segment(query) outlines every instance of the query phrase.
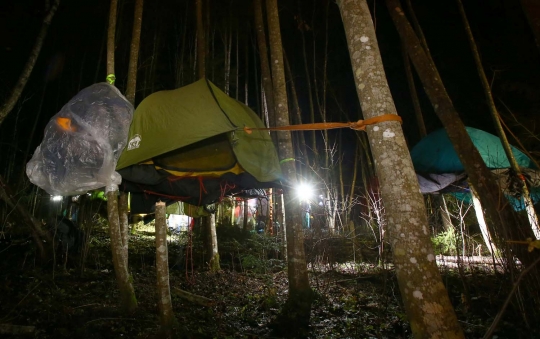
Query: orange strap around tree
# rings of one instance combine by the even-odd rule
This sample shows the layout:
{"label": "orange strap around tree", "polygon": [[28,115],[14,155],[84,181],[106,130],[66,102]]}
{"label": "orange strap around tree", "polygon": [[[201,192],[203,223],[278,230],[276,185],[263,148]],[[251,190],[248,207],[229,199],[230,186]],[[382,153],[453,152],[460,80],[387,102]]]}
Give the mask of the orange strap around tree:
{"label": "orange strap around tree", "polygon": [[365,130],[366,126],[386,121],[397,121],[402,123],[402,119],[400,116],[393,114],[385,114],[376,117],[365,120],[359,120],[355,122],[339,123],[313,123],[309,124],[291,125],[278,127],[262,128],[258,128],[244,127],[243,129],[246,133],[251,134],[253,130],[283,131],[290,131],[313,130],[324,130],[342,128],[350,128],[356,130]]}

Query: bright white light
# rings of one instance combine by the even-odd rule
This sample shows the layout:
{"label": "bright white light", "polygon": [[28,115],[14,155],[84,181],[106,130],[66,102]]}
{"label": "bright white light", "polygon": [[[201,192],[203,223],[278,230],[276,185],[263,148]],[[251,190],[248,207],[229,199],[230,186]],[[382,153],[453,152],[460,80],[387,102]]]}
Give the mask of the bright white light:
{"label": "bright white light", "polygon": [[312,199],[314,192],[313,188],[310,184],[304,183],[300,183],[296,188],[296,194],[298,199],[302,201],[306,201]]}
{"label": "bright white light", "polygon": [[63,199],[63,197],[61,196],[53,196],[52,195],[51,200],[56,202],[64,200]]}

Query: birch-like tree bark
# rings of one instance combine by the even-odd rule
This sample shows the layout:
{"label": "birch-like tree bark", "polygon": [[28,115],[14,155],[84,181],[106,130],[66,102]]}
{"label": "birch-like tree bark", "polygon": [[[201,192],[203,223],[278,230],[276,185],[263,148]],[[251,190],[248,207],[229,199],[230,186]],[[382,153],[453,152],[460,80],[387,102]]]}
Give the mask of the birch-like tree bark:
{"label": "birch-like tree bark", "polygon": [[[424,202],[419,187],[402,129],[398,122],[389,121],[366,127],[368,138],[375,163],[389,228],[389,238],[393,251],[397,277],[406,312],[415,338],[464,338],[463,334],[436,265]],[[357,91],[364,118],[370,118],[384,114],[397,114],[386,79],[373,24],[366,0],[338,0],[338,4],[344,24]]]}
{"label": "birch-like tree bark", "polygon": [[[294,159],[294,151],[290,132],[280,132],[277,136],[279,154],[286,183],[284,183],[285,215],[288,264],[289,294],[288,299],[282,314],[283,320],[288,321],[290,326],[284,325],[289,330],[295,329],[299,333],[306,331],[309,324],[312,297],[312,293],[309,283],[304,248],[304,244],[299,201],[293,197],[293,188],[297,183],[296,169]],[[281,36],[277,0],[267,0],[266,4],[269,30],[269,40],[270,44],[274,100],[276,115],[276,126],[284,126],[289,124],[289,117]]]}

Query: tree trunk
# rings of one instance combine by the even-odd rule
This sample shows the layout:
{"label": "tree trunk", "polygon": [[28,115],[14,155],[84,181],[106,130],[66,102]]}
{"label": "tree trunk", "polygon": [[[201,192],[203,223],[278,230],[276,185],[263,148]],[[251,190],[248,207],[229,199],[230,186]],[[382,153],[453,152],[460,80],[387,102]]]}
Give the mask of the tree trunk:
{"label": "tree trunk", "polygon": [[[397,122],[390,121],[367,127],[368,137],[375,163],[389,228],[389,237],[393,250],[396,273],[403,301],[413,334],[415,338],[465,338],[460,327],[437,268],[432,247],[424,202],[401,127]],[[344,25],[358,95],[365,118],[370,118],[384,114],[397,114],[385,76],[372,19],[365,0],[338,0],[338,4]]]}
{"label": "tree trunk", "polygon": [[248,200],[246,197],[243,202],[243,231],[248,231],[248,214],[249,210],[248,209]]}
{"label": "tree trunk", "polygon": [[540,239],[540,232],[538,218],[536,214],[531,196],[524,177],[512,151],[509,143],[500,121],[500,117],[494,102],[490,87],[481,62],[480,56],[462,4],[460,0],[457,0],[458,6],[467,34],[477,69],[482,85],[488,106],[499,137],[506,155],[513,171],[512,175],[516,177],[521,186],[521,196],[524,201],[526,211],[530,225],[537,239]]}
{"label": "tree trunk", "polygon": [[130,54],[128,70],[128,75],[126,93],[126,98],[135,108],[136,86],[137,76],[138,62],[138,58],[140,47],[140,39],[142,23],[143,8],[144,4],[144,0],[136,0],[134,15],[134,20],[132,34],[132,39],[130,49]]}
{"label": "tree trunk", "polygon": [[[437,115],[443,124],[460,160],[463,165],[471,183],[476,189],[480,200],[486,212],[486,216],[489,220],[488,225],[489,230],[499,249],[507,251],[505,257],[509,259],[507,263],[513,266],[512,254],[506,250],[508,246],[503,242],[507,239],[525,239],[534,236],[531,229],[523,226],[509,204],[500,205],[500,200],[505,198],[470,138],[451,100],[448,95],[435,66],[422,48],[419,41],[407,20],[401,8],[398,0],[386,0],[386,4],[395,25],[401,38],[405,43],[410,58],[417,72]],[[532,263],[533,259],[524,246],[512,245],[511,251],[526,265]]]}
{"label": "tree trunk", "polygon": [[477,219],[481,233],[483,239],[486,246],[491,254],[494,255],[497,249],[489,234],[486,222],[484,216],[484,211],[481,204],[480,200],[478,198],[477,194],[472,185],[469,185],[471,189],[471,194],[474,208]]}
{"label": "tree trunk", "polygon": [[[114,268],[120,294],[120,306],[122,310],[128,313],[134,312],[137,307],[137,302],[131,278],[128,272],[127,261],[127,247],[124,247],[120,225],[118,199],[118,187],[116,185],[106,188],[108,218],[109,224],[109,230],[111,241],[111,248]],[[107,79],[113,86],[115,81],[114,70],[114,40],[115,36],[117,1],[111,0],[107,49]]]}
{"label": "tree trunk", "polygon": [[52,5],[48,10],[43,20],[42,25],[29,57],[17,82],[6,101],[2,105],[0,108],[0,126],[11,111],[17,102],[30,76],[39,55],[53,17],[59,5],[60,0],[55,0]]}
{"label": "tree trunk", "polygon": [[122,249],[126,267],[129,267],[129,261],[128,257],[129,249],[129,228],[128,205],[128,194],[125,192],[119,192],[119,198],[118,202],[119,206],[119,223],[120,231],[122,242]]}
{"label": "tree trunk", "polygon": [[[282,313],[283,319],[291,322],[284,328],[297,329],[299,334],[305,334],[309,325],[312,296],[312,292],[309,284],[303,240],[302,223],[301,223],[299,206],[290,187],[294,187],[297,183],[296,170],[294,160],[294,153],[290,132],[281,132],[277,135],[279,154],[281,159],[283,173],[287,183],[284,189],[284,194],[286,213],[286,222],[289,288],[289,295],[286,306]],[[267,0],[267,7],[269,36],[272,64],[272,75],[274,87],[274,100],[277,126],[284,126],[289,124],[289,117],[286,88],[280,27],[277,0]]]}
{"label": "tree trunk", "polygon": [[168,259],[167,238],[166,211],[166,204],[163,202],[157,202],[155,206],[155,235],[156,257],[157,290],[158,292],[158,304],[161,330],[160,328],[160,333],[170,333],[174,325],[176,325],[176,319],[173,311],[170,291]]}
{"label": "tree trunk", "polygon": [[120,306],[123,311],[129,313],[133,313],[137,307],[137,299],[136,299],[131,277],[128,272],[127,260],[124,256],[124,248],[122,244],[122,238],[120,230],[118,203],[118,190],[107,191],[107,205],[109,225],[109,231],[111,243],[112,258],[120,295]]}
{"label": "tree trunk", "polygon": [[202,10],[203,12],[203,0],[196,0],[196,11],[197,33],[197,52],[198,78],[201,79],[206,76],[206,51],[205,32],[204,28]]}
{"label": "tree trunk", "polygon": [[254,0],[255,24],[260,61],[262,86],[264,91],[268,113],[269,127],[275,126],[276,118],[273,89],[273,83],[269,60],[268,59],[268,51],[263,17],[262,0]]}
{"label": "tree trunk", "polygon": [[537,0],[521,0],[521,5],[526,16],[534,36],[539,51],[540,53],[540,2]]}
{"label": "tree trunk", "polygon": [[220,258],[218,250],[218,246],[216,230],[216,223],[215,214],[211,214],[211,215],[203,218],[206,224],[205,230],[209,239],[207,251],[208,259],[209,270],[212,272],[216,272],[221,270],[220,265]]}

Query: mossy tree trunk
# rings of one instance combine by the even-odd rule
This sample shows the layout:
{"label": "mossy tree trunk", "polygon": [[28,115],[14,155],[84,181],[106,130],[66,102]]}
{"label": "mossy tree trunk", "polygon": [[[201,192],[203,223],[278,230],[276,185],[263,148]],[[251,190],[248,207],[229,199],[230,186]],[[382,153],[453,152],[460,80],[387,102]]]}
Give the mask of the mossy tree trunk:
{"label": "mossy tree trunk", "polygon": [[[312,291],[309,285],[303,238],[300,205],[291,188],[297,184],[296,168],[294,158],[294,151],[290,132],[279,132],[277,136],[279,156],[281,160],[283,173],[286,181],[284,187],[286,236],[287,240],[288,273],[289,285],[289,294],[287,302],[282,312],[283,320],[290,322],[284,324],[286,328],[293,329],[301,336],[305,334],[309,324],[312,298]],[[281,36],[277,0],[266,0],[269,31],[269,40],[270,44],[274,99],[276,115],[276,126],[284,126],[289,124],[289,117]]]}
{"label": "mossy tree trunk", "polygon": [[[389,228],[389,238],[392,246],[397,277],[405,309],[415,338],[465,338],[463,334],[436,265],[435,258],[431,242],[426,210],[401,126],[398,122],[388,121],[366,128],[379,182]],[[363,114],[366,119],[385,114],[397,114],[386,79],[373,24],[366,0],[337,0],[344,25],[357,91]]]}

